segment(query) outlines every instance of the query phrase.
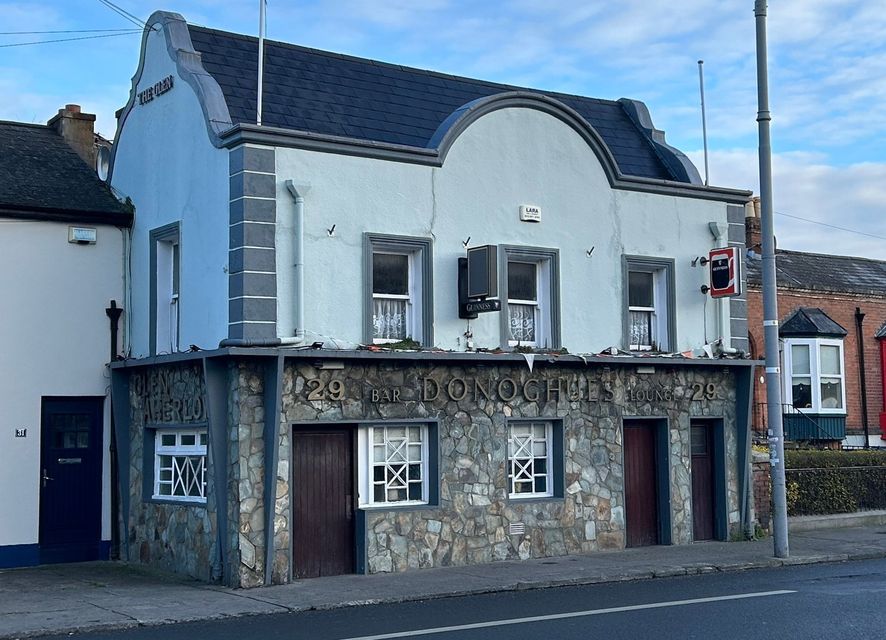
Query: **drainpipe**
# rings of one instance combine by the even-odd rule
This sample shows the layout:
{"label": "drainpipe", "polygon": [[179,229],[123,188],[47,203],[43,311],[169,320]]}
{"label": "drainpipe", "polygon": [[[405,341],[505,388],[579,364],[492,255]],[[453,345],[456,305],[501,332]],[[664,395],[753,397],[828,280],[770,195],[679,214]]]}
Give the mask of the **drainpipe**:
{"label": "drainpipe", "polygon": [[886,332],[882,328],[877,335],[879,344],[880,358],[880,369],[882,389],[882,402],[881,411],[879,417],[879,423],[881,431],[881,439],[886,441]]}
{"label": "drainpipe", "polygon": [[303,344],[305,337],[304,318],[304,196],[310,188],[308,184],[297,187],[292,180],[286,180],[285,185],[295,201],[294,222],[295,244],[296,244],[295,269],[296,286],[295,297],[296,336],[287,338],[281,338],[282,344]]}
{"label": "drainpipe", "polygon": [[857,306],[855,311],[856,333],[856,337],[858,357],[861,405],[862,417],[865,441],[864,446],[865,450],[869,448],[868,411],[866,392],[867,387],[866,382],[865,359],[863,339],[863,320],[865,315]]}
{"label": "drainpipe", "polygon": [[[727,354],[737,354],[739,351],[731,346],[731,335],[729,298],[720,298],[716,300],[717,308],[719,332],[720,352]],[[709,222],[709,228],[718,246],[723,247],[728,246],[728,225],[723,223]]]}
{"label": "drainpipe", "polygon": [[[111,559],[119,559],[120,555],[119,542],[119,533],[118,458],[116,433],[113,407],[110,412],[110,441],[109,445],[111,501],[111,546],[110,555]],[[122,308],[117,307],[116,300],[111,299],[109,307],[105,309],[110,322],[110,362],[114,362],[118,356],[118,332],[119,318],[123,312]]]}

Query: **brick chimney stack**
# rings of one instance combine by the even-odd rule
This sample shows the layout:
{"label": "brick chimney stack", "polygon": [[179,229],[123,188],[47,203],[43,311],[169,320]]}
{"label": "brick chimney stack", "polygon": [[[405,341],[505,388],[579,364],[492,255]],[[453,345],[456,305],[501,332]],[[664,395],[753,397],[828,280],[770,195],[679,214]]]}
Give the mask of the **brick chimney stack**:
{"label": "brick chimney stack", "polygon": [[745,205],[746,211],[745,223],[746,231],[745,243],[747,249],[759,255],[762,255],[762,241],[760,199],[759,197],[754,197]]}
{"label": "brick chimney stack", "polygon": [[95,114],[82,113],[80,105],[68,104],[46,123],[53,128],[91,168],[95,167],[96,156],[94,126],[96,118]]}

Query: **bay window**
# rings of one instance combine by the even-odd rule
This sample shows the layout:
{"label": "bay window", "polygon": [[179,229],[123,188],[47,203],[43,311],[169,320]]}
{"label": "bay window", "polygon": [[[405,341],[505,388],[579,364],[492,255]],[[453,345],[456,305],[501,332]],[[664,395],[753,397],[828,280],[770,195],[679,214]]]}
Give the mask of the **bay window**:
{"label": "bay window", "polygon": [[795,409],[812,413],[832,413],[845,414],[845,395],[843,349],[843,341],[838,339],[812,338],[790,338],[784,340],[784,377],[786,402]]}

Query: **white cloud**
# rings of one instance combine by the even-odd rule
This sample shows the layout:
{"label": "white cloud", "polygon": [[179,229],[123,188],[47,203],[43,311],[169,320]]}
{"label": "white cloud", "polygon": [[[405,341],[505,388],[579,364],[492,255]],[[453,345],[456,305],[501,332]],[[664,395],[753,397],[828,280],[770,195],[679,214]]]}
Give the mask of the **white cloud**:
{"label": "white cloud", "polygon": [[[561,0],[476,3],[463,0],[394,0],[379,3],[366,0],[305,0],[296,4],[277,0],[269,4],[269,37],[323,49],[502,82],[606,98],[630,97],[646,101],[657,126],[667,131],[669,142],[682,149],[701,148],[697,60],[704,59],[712,183],[757,190],[755,22],[751,0],[682,0],[623,0],[618,5]],[[782,0],[770,3],[768,22],[776,210],[886,237],[886,185],[886,106],[886,14],[878,3],[861,0]],[[80,102],[85,110],[98,113],[97,128],[108,136],[114,132],[113,110],[125,104],[139,46],[135,37],[5,50],[0,75],[0,118],[44,122],[66,102]],[[0,21],[7,29],[108,28],[129,26],[122,18],[98,4],[82,7],[75,3],[40,5],[25,1],[0,3]],[[780,245],[823,252],[886,257],[886,242],[776,216]],[[258,3],[253,0],[170,0],[165,6],[195,23],[255,35]],[[146,19],[146,5],[135,0],[117,0],[127,10]]]}
{"label": "white cloud", "polygon": [[[777,244],[781,248],[831,254],[860,256],[886,260],[886,163],[865,162],[839,167],[828,164],[822,154],[801,152],[773,155],[773,195]],[[752,190],[759,195],[757,152],[753,148],[710,152],[711,184]],[[688,154],[697,166],[703,166],[702,152],[695,151]],[[792,218],[787,215],[809,219],[832,226],[825,226]],[[840,227],[863,233],[844,231],[833,227]]]}

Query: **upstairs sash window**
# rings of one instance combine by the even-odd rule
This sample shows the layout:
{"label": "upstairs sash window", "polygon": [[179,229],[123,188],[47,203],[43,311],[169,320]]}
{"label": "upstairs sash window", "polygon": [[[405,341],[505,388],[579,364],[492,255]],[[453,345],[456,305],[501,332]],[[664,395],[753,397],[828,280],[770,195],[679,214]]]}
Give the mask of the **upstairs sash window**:
{"label": "upstairs sash window", "polygon": [[508,320],[510,332],[510,343],[532,346],[536,345],[539,327],[539,313],[540,309],[538,291],[538,265],[534,263],[520,262],[508,262]]}
{"label": "upstairs sash window", "polygon": [[413,303],[412,296],[411,257],[407,254],[375,252],[372,257],[373,339],[377,342],[388,342],[404,340],[414,334],[412,316]]}

